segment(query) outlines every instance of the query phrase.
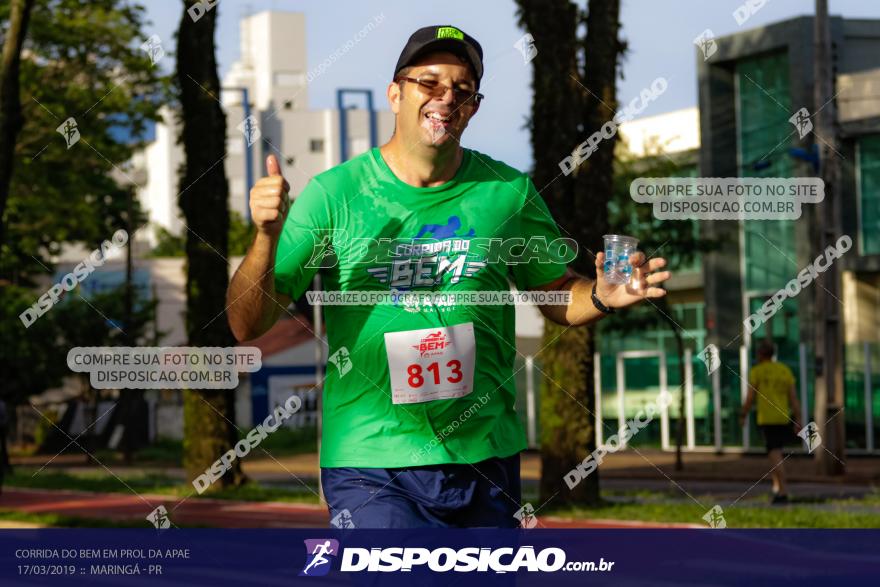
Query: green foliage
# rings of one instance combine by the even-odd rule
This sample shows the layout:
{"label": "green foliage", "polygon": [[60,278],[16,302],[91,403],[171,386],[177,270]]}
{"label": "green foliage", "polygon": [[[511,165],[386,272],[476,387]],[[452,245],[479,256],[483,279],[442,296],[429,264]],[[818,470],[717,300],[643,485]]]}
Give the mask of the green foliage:
{"label": "green foliage", "polygon": [[250,245],[254,238],[256,231],[254,225],[244,220],[241,215],[233,211],[230,211],[229,246],[229,256],[240,256],[245,255]]}
{"label": "green foliage", "polygon": [[[75,289],[26,329],[19,318],[20,313],[35,302],[42,292],[8,285],[0,288],[0,345],[4,349],[0,356],[0,368],[4,374],[2,396],[13,405],[20,403],[28,396],[59,385],[63,377],[70,374],[66,360],[67,351],[74,346],[112,346],[126,344],[126,333],[134,344],[153,342],[151,326],[155,318],[156,302],[134,296],[132,318],[129,324],[124,323],[124,286],[90,296],[88,300],[82,297],[79,289]],[[21,368],[24,360],[28,368]]]}
{"label": "green foliage", "polygon": [[[133,195],[133,182],[127,162],[142,144],[148,121],[158,120],[157,109],[167,95],[167,81],[140,46],[144,41],[144,9],[128,0],[37,0],[24,44],[20,72],[23,125],[15,149],[16,163],[4,220],[7,227],[4,243],[0,243],[0,279],[4,284],[0,293],[0,341],[3,345],[4,394],[16,404],[29,395],[59,384],[67,371],[66,350],[73,346],[119,344],[121,331],[110,321],[121,323],[124,317],[122,290],[92,296],[87,303],[76,291],[26,329],[17,317],[44,292],[16,287],[34,285],[36,275],[53,272],[53,258],[68,243],[81,243],[91,250],[121,228],[136,229],[145,219]],[[121,327],[142,339],[155,310],[150,302],[136,303],[131,323]],[[56,129],[69,117],[74,117],[81,138],[69,148]],[[9,3],[1,3],[0,22],[8,22]],[[20,368],[25,359],[28,369]]]}
{"label": "green foliage", "polygon": [[139,463],[154,462],[180,464],[182,461],[183,450],[181,441],[169,439],[161,439],[137,451],[135,461]]}
{"label": "green foliage", "polygon": [[59,329],[59,333],[66,347],[85,346],[123,346],[129,341],[133,344],[153,343],[150,327],[154,321],[157,301],[139,298],[135,290],[131,321],[127,325],[124,321],[124,284],[112,290],[95,294],[86,299],[76,294],[51,311],[57,314],[55,319]]}
{"label": "green foliage", "polygon": [[[62,377],[67,371],[65,351],[59,343],[59,334],[52,313],[47,313],[26,329],[18,317],[25,309],[35,302],[38,295],[27,289],[10,285],[0,286],[0,370],[5,375],[0,395],[12,405],[17,404],[19,399],[60,384]],[[25,361],[28,368],[22,368]]]}
{"label": "green foliage", "polygon": [[58,416],[55,410],[50,409],[41,411],[43,417],[38,420],[34,430],[34,444],[39,447],[45,442],[58,420]]}
{"label": "green foliage", "polygon": [[[269,452],[274,456],[300,454],[317,452],[317,431],[315,426],[311,426],[293,429],[283,426],[268,436],[260,444],[260,448]],[[239,433],[240,439],[246,436],[247,431]]]}
{"label": "green foliage", "polygon": [[185,235],[176,235],[161,226],[156,226],[154,229],[157,240],[157,245],[149,252],[149,257],[155,258],[176,257],[181,257],[185,256]]}
{"label": "green foliage", "polygon": [[619,143],[615,158],[614,181],[614,194],[608,205],[609,223],[615,233],[632,235],[640,239],[639,248],[650,256],[664,256],[669,263],[668,267],[674,271],[692,264],[698,258],[700,253],[717,249],[717,244],[700,236],[698,221],[684,220],[660,220],[654,217],[652,205],[635,203],[630,194],[630,185],[636,179],[642,177],[675,177],[686,176],[694,164],[679,156],[674,158],[666,154],[661,147],[655,146],[646,157],[637,158]]}
{"label": "green foliage", "polygon": [[[255,454],[255,458],[269,458],[262,451],[266,451],[274,457],[313,453],[317,452],[317,431],[315,426],[292,429],[283,426],[265,438],[259,445],[260,450]],[[183,457],[183,442],[179,440],[167,439],[161,439],[137,451],[134,460],[140,464],[149,463],[181,465]],[[120,458],[119,452],[108,450],[100,450],[95,453],[100,461],[108,464],[118,462]],[[242,441],[246,437],[248,430],[238,430],[238,439]]]}
{"label": "green foliage", "polygon": [[[255,227],[236,212],[230,210],[229,243],[229,256],[243,256],[253,240],[255,232]],[[174,235],[163,227],[157,225],[155,232],[158,242],[148,256],[155,258],[170,257],[185,257],[186,234]]]}
{"label": "green foliage", "polygon": [[[630,185],[636,179],[642,177],[674,177],[687,176],[693,169],[693,165],[686,156],[666,154],[659,145],[649,146],[647,156],[638,158],[626,149],[625,145],[619,142],[615,156],[614,194],[608,205],[610,230],[615,233],[631,235],[639,238],[639,247],[649,258],[661,256],[667,259],[667,269],[676,274],[696,268],[701,254],[718,249],[719,243],[700,234],[698,221],[684,220],[660,220],[655,218],[651,204],[636,203],[630,196]],[[604,334],[625,334],[646,329],[668,326],[674,330],[675,326],[670,322],[672,314],[667,298],[662,298],[604,319],[599,326],[599,331]]]}
{"label": "green foliage", "polygon": [[[139,45],[145,41],[143,8],[125,0],[38,0],[32,14],[21,63],[21,90],[24,125],[15,148],[16,164],[6,211],[7,235],[0,251],[0,276],[14,283],[27,284],[33,274],[51,271],[51,257],[67,242],[81,242],[92,248],[126,224],[126,201],[133,182],[126,163],[141,144],[148,121],[158,119],[157,111],[166,94],[167,83]],[[56,129],[69,117],[75,118],[81,139],[69,148]],[[131,222],[135,227],[144,220],[135,202]],[[8,19],[8,2],[0,5],[0,23]]]}
{"label": "green foliage", "polygon": [[[268,436],[260,443],[259,448],[265,450],[275,457],[317,452],[317,431],[315,426],[293,429],[283,426]],[[167,439],[161,439],[137,451],[135,458],[136,462],[141,463],[149,462],[181,465],[183,456],[183,442],[179,440]],[[113,463],[118,459],[118,455],[113,451],[108,451],[97,455],[103,462]],[[238,430],[238,440],[246,438],[248,430]],[[255,453],[255,458],[268,458],[261,450]]]}

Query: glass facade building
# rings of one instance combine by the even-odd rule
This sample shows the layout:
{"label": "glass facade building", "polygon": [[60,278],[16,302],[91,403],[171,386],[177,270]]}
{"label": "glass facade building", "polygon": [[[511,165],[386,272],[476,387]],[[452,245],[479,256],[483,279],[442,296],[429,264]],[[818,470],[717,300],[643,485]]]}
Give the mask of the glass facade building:
{"label": "glass facade building", "polygon": [[[676,328],[648,304],[628,312],[635,321],[643,313],[653,313],[649,326],[626,332],[600,327],[597,405],[604,439],[666,389],[674,396],[671,406],[631,440],[631,446],[674,449],[677,422],[684,417],[687,450],[763,450],[763,443],[753,419],[744,431],[737,418],[747,388],[748,370],[754,364],[757,344],[766,339],[775,342],[778,359],[794,372],[804,422],[814,419],[815,345],[817,282],[786,299],[775,315],[749,333],[742,323],[822,252],[815,245],[813,220],[817,207],[808,204],[797,220],[693,221],[701,237],[719,242],[719,249],[702,255],[688,267],[677,267],[677,273],[690,277],[671,289],[665,308]],[[833,18],[838,124],[842,175],[834,193],[843,204],[843,231],[859,243],[839,260],[842,277],[839,309],[844,332],[844,422],[847,453],[880,452],[880,106],[872,108],[872,88],[880,87],[880,21]],[[803,107],[813,116],[822,106],[813,104],[812,17],[802,17],[716,39],[717,50],[709,60],[698,53],[700,147],[690,159],[677,157],[683,164],[669,174],[687,177],[814,177],[817,168],[807,155],[821,139],[814,131],[802,137],[790,119]],[[713,343],[722,365],[711,374],[698,354]],[[861,76],[862,93],[850,91],[848,75]],[[680,358],[676,330],[686,348],[685,359]],[[540,388],[539,372],[532,388]],[[684,394],[684,414],[678,405]]]}

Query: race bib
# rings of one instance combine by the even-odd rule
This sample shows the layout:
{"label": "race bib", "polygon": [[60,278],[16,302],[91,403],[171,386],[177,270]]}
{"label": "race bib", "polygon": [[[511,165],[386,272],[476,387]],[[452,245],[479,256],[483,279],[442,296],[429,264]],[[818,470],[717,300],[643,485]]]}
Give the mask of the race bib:
{"label": "race bib", "polygon": [[475,343],[473,322],[453,326],[385,333],[385,342],[388,358],[393,404],[418,403],[435,400],[460,398],[473,392],[473,376],[475,360]]}

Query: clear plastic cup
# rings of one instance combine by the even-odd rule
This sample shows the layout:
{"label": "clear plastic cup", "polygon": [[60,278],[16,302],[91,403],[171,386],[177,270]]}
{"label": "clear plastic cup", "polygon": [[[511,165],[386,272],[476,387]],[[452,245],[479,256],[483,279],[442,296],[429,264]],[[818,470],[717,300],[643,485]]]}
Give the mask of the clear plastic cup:
{"label": "clear plastic cup", "polygon": [[629,284],[633,268],[630,264],[630,259],[637,249],[639,240],[629,236],[612,234],[603,236],[604,240],[605,259],[603,270],[606,281],[613,284]]}

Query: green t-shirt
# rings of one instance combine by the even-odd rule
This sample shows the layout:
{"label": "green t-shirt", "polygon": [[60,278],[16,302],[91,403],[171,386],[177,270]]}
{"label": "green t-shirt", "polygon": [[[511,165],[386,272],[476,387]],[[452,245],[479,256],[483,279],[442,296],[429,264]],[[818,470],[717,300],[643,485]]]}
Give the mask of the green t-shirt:
{"label": "green t-shirt", "polygon": [[[319,266],[324,292],[418,292],[509,291],[510,278],[520,291],[549,283],[565,274],[568,250],[548,245],[560,238],[557,226],[527,175],[467,148],[455,177],[441,186],[418,188],[402,182],[391,171],[375,148],[313,178],[293,203],[281,235],[276,256],[275,289],[296,299],[307,290]],[[514,406],[515,306],[461,304],[417,306],[402,303],[379,305],[324,305],[330,359],[324,384],[321,467],[398,467],[450,463],[468,463],[515,454],[527,446]],[[510,264],[508,255],[530,249],[541,254],[523,255],[530,261]],[[526,244],[507,249],[499,243]]]}

